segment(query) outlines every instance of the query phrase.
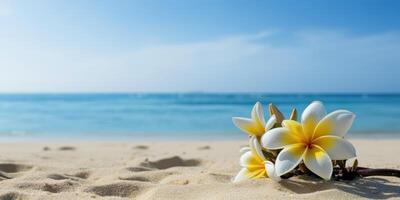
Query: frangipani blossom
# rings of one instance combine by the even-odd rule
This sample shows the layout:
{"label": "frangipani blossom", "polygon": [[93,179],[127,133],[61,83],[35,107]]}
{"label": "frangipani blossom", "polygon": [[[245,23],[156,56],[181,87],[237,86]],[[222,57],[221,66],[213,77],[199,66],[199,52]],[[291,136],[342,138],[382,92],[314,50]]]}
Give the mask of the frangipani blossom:
{"label": "frangipani blossom", "polygon": [[276,119],[274,115],[270,117],[270,118],[266,124],[265,120],[262,106],[260,102],[257,102],[254,106],[251,113],[251,118],[233,117],[232,120],[236,127],[245,132],[251,136],[254,136],[261,137],[264,133],[272,128],[276,122]]}
{"label": "frangipani blossom", "polygon": [[241,151],[240,166],[241,164],[242,168],[233,180],[233,182],[238,182],[243,180],[269,177],[276,181],[280,180],[280,177],[276,175],[275,170],[275,165],[271,162],[266,160],[265,156],[263,155],[261,146],[255,136],[251,136],[249,143],[250,148],[242,148]]}
{"label": "frangipani blossom", "polygon": [[275,169],[278,176],[288,173],[303,161],[307,168],[319,176],[327,180],[330,179],[333,171],[332,160],[343,160],[355,157],[356,153],[353,145],[343,138],[351,126],[355,115],[349,111],[343,110],[337,110],[327,115],[324,107],[321,102],[316,101],[310,104],[303,113],[301,119],[301,123],[291,120],[283,120],[281,128],[276,128],[269,131],[261,138],[262,146],[268,149],[283,149],[277,157],[275,164]]}

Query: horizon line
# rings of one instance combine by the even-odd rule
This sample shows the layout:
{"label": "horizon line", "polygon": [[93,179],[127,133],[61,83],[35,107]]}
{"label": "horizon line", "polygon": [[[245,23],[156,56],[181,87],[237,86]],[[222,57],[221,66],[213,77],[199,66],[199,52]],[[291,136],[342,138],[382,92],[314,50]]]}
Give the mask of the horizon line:
{"label": "horizon line", "polygon": [[72,92],[68,91],[58,92],[47,91],[39,92],[1,92],[0,90],[0,95],[73,95],[86,94],[91,95],[91,94],[95,95],[118,94],[142,94],[146,95],[159,94],[200,94],[212,94],[219,95],[217,94],[227,95],[232,94],[255,95],[400,95],[400,92],[230,92],[232,91],[226,92],[215,92],[211,91],[209,92],[199,91],[177,92],[170,91],[166,92],[158,91],[160,92],[151,91],[147,92],[131,91],[123,91],[119,92],[109,91],[92,91],[78,92],[80,91]]}

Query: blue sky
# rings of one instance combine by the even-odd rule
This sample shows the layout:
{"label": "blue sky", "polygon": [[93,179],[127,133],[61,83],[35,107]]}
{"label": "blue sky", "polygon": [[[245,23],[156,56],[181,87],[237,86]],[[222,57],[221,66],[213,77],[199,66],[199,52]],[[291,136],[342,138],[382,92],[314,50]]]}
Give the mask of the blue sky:
{"label": "blue sky", "polygon": [[400,1],[391,0],[327,1],[316,0],[300,1],[226,1],[218,0],[180,1],[66,1],[0,0],[0,92],[219,92],[400,92],[400,13]]}

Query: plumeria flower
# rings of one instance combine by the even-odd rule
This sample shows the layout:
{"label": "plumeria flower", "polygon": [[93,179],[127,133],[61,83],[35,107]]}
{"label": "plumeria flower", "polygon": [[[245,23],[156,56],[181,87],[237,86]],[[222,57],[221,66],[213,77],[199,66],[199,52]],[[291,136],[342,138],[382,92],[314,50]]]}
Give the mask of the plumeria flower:
{"label": "plumeria flower", "polygon": [[251,118],[233,117],[232,120],[236,127],[245,132],[251,136],[254,136],[261,137],[264,133],[272,128],[276,122],[276,119],[274,115],[271,116],[267,123],[265,121],[263,110],[262,106],[260,102],[257,102],[254,106],[251,113]]}
{"label": "plumeria flower", "polygon": [[343,138],[351,126],[353,122],[355,115],[349,111],[343,110],[337,110],[327,115],[324,107],[321,102],[317,101],[309,105],[302,114],[301,119],[301,123],[291,120],[284,120],[282,123],[282,128],[276,128],[269,131],[261,138],[262,146],[268,149],[283,149],[277,157],[275,164],[276,174],[280,176],[289,172],[295,168],[302,160],[307,168],[317,175],[324,179],[329,180],[333,171],[332,160],[343,160],[355,157],[356,155],[355,149],[352,144]]}
{"label": "plumeria flower", "polygon": [[240,159],[240,164],[242,168],[233,180],[233,182],[238,182],[243,180],[270,177],[271,179],[279,181],[280,177],[276,175],[275,171],[275,167],[273,163],[267,160],[263,154],[261,146],[259,142],[255,136],[251,136],[249,143],[250,149],[242,148],[241,151],[242,155]]}

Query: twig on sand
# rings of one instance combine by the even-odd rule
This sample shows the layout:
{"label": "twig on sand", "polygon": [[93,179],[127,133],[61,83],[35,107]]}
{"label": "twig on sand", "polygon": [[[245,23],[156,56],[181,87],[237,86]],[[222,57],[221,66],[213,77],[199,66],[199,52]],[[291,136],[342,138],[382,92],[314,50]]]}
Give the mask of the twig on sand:
{"label": "twig on sand", "polygon": [[352,180],[358,177],[380,176],[388,176],[399,177],[400,179],[400,170],[392,169],[377,169],[361,167],[357,167],[356,169],[350,168],[352,167],[347,168],[343,168],[335,167],[334,170],[334,174],[333,176],[335,180]]}
{"label": "twig on sand", "polygon": [[[332,179],[335,180],[339,181],[344,180],[353,180],[360,177],[379,176],[386,176],[399,177],[400,179],[400,170],[392,169],[384,169],[380,168],[378,169],[362,167],[353,168],[351,167],[344,168],[340,167],[334,167],[333,172]],[[288,179],[294,176],[301,175],[308,175],[318,177],[311,172],[307,170],[308,171],[303,171],[299,169],[280,177],[286,179]]]}

